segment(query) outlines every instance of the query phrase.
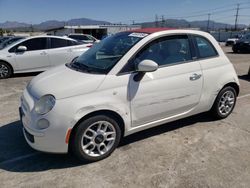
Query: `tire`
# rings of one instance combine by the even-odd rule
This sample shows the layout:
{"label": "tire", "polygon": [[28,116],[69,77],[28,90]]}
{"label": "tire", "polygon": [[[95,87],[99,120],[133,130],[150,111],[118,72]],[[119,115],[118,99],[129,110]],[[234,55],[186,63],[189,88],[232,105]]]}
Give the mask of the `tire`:
{"label": "tire", "polygon": [[121,135],[121,130],[115,118],[103,115],[98,115],[89,118],[80,123],[76,128],[73,133],[73,137],[71,140],[71,150],[76,157],[81,161],[88,162],[93,162],[101,160],[107,157],[115,150],[118,145],[120,141]]}
{"label": "tire", "polygon": [[236,91],[233,87],[229,86],[227,86],[221,90],[216,98],[216,99],[211,110],[213,116],[217,119],[223,119],[229,116],[232,112],[235,106],[237,100],[237,96]]}
{"label": "tire", "polygon": [[232,48],[232,49],[234,53],[238,53],[238,50],[234,48]]}
{"label": "tire", "polygon": [[11,66],[7,63],[2,61],[0,61],[0,79],[5,79],[11,77],[13,73]]}

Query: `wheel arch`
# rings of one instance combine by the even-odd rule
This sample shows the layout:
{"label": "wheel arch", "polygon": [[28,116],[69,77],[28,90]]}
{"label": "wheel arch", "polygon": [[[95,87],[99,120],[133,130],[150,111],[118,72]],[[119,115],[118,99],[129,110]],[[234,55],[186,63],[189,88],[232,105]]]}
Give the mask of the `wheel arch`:
{"label": "wheel arch", "polygon": [[240,89],[239,85],[238,84],[234,82],[229,82],[231,83],[227,83],[227,84],[223,86],[221,90],[226,87],[230,86],[234,88],[236,91],[237,97],[239,95]]}
{"label": "wheel arch", "polygon": [[70,134],[69,143],[72,143],[73,136],[75,133],[76,128],[80,125],[80,123],[89,118],[92,117],[99,115],[105,115],[111,118],[114,118],[117,122],[119,126],[121,129],[121,134],[122,132],[121,137],[125,136],[124,135],[125,129],[125,123],[122,117],[121,116],[121,115],[114,111],[110,110],[96,110],[98,111],[94,111],[89,113],[85,115],[79,120],[77,122],[73,127]]}
{"label": "wheel arch", "polygon": [[220,92],[222,90],[226,87],[230,86],[234,88],[236,91],[237,97],[239,95],[240,89],[239,85],[235,82],[230,82],[226,84],[219,90],[219,91],[215,98],[214,99],[211,107],[210,108],[210,112],[214,106],[216,100],[218,95]]}

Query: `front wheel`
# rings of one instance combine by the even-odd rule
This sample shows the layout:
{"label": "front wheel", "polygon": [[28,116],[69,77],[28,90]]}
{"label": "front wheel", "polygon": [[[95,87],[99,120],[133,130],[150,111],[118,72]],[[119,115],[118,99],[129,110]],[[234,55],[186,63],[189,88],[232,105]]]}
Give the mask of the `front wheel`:
{"label": "front wheel", "polygon": [[10,66],[10,65],[7,64],[7,63],[0,61],[0,79],[2,79],[9,78],[12,74],[12,70]]}
{"label": "front wheel", "polygon": [[218,119],[223,119],[229,116],[232,112],[235,106],[237,98],[237,96],[236,92],[234,88],[230,86],[223,88],[219,93],[217,97],[211,110],[212,114]]}
{"label": "front wheel", "polygon": [[103,115],[97,115],[81,122],[78,126],[74,132],[71,144],[71,148],[73,152],[80,160],[90,162],[101,160],[109,156],[115,149],[118,145],[120,141],[121,135],[121,131],[117,121],[113,118]]}

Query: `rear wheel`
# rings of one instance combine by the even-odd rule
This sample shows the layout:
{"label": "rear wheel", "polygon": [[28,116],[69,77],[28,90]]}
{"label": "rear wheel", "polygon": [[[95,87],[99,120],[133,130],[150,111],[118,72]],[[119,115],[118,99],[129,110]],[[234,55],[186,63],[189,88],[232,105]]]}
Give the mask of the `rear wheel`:
{"label": "rear wheel", "polygon": [[10,65],[2,61],[0,61],[0,79],[2,79],[9,78],[12,74],[12,69]]}
{"label": "rear wheel", "polygon": [[228,87],[223,88],[219,93],[217,97],[211,110],[211,111],[216,118],[219,119],[223,119],[229,116],[232,112],[235,106],[237,98],[237,96],[236,92],[234,88],[230,86],[226,86]]}
{"label": "rear wheel", "polygon": [[80,160],[85,161],[92,162],[96,161],[101,160],[107,157],[113,152],[120,142],[121,132],[120,128],[118,124],[115,119],[104,115],[98,115],[90,118],[86,120],[79,124],[74,133],[71,144],[71,148],[73,152]]}

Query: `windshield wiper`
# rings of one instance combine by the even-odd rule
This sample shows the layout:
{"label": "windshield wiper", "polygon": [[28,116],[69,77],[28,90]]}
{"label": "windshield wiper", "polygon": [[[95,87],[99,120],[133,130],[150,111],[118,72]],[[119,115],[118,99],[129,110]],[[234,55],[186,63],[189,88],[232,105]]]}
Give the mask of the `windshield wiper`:
{"label": "windshield wiper", "polygon": [[76,61],[75,62],[71,64],[71,68],[72,67],[78,70],[83,71],[90,72],[88,73],[97,72],[95,71],[94,70],[94,69],[84,64],[80,63]]}

